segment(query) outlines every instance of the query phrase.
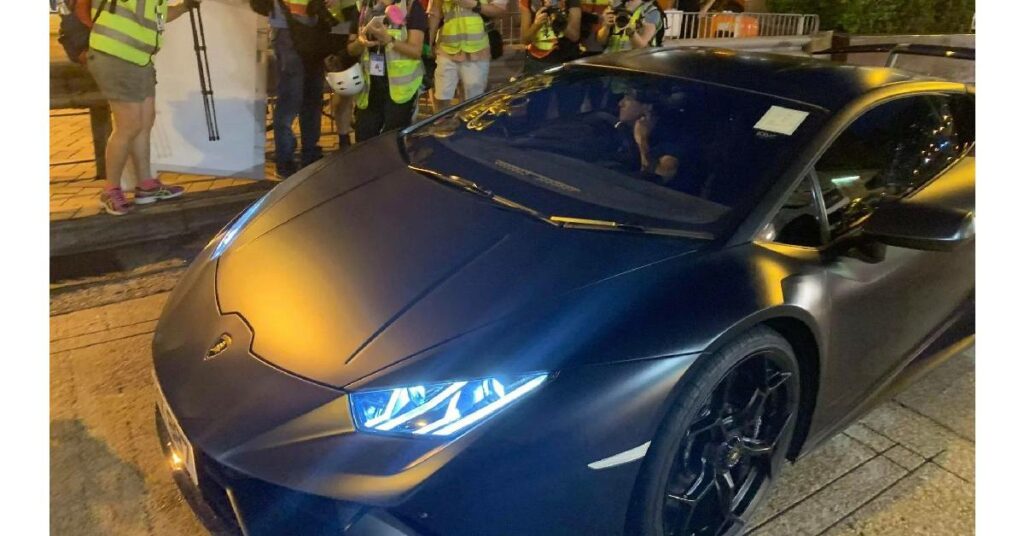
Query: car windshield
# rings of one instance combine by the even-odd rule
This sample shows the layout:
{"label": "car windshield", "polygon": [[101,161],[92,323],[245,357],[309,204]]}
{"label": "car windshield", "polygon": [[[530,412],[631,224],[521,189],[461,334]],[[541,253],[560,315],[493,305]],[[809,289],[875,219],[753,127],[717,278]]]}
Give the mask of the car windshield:
{"label": "car windshield", "polygon": [[437,116],[404,134],[404,144],[410,163],[437,176],[453,177],[544,215],[693,232],[712,237],[722,232],[726,225],[750,208],[787,166],[801,146],[819,125],[825,115],[814,106],[740,89],[677,78],[573,66],[532,76]]}

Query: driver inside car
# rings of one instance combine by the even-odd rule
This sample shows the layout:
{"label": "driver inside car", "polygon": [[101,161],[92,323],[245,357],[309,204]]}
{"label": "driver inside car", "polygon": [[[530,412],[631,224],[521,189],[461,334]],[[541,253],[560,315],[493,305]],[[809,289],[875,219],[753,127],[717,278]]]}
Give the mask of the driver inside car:
{"label": "driver inside car", "polygon": [[618,122],[614,125],[618,136],[618,145],[615,158],[626,170],[639,178],[685,191],[682,184],[676,184],[680,179],[680,164],[684,146],[679,138],[679,126],[668,109],[661,105],[661,98],[655,91],[630,90],[620,100],[618,106]]}

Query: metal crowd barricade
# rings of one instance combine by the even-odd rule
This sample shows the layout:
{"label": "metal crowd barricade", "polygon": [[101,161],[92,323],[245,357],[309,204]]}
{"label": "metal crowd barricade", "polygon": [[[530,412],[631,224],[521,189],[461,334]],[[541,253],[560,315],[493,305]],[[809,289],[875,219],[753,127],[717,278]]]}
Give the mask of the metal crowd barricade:
{"label": "metal crowd barricade", "polygon": [[[666,39],[695,39],[757,37],[782,37],[812,35],[819,31],[820,20],[817,14],[712,12],[706,13],[667,10]],[[495,24],[501,33],[507,45],[519,44],[520,29],[520,15],[517,4],[509,2],[509,14],[494,19]]]}
{"label": "metal crowd barricade", "polygon": [[812,35],[818,31],[820,22],[818,14],[750,13],[715,12],[703,14],[696,12],[666,11],[668,22],[665,39],[703,39],[757,37],[783,37]]}

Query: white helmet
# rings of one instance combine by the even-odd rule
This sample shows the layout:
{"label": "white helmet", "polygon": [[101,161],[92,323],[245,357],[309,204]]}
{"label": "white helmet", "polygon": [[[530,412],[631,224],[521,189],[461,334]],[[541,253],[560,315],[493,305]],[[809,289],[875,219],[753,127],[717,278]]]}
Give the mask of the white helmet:
{"label": "white helmet", "polygon": [[361,64],[357,62],[350,67],[342,71],[337,71],[327,72],[326,77],[328,83],[332,90],[336,93],[343,96],[353,96],[359,94],[363,89],[365,85]]}

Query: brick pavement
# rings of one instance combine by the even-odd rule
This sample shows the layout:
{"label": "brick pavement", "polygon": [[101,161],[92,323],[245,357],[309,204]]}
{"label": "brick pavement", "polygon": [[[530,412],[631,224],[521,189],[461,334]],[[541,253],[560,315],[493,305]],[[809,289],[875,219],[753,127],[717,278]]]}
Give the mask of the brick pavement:
{"label": "brick pavement", "polygon": [[[125,534],[180,535],[205,533],[175,488],[155,437],[153,415],[154,391],[150,383],[149,349],[156,320],[168,294],[158,294],[52,317],[50,366],[51,438],[51,531],[57,534]],[[751,527],[756,536],[878,536],[912,534],[935,536],[960,536],[974,533],[974,350],[968,350],[935,370],[831,440],[801,462],[787,469],[763,504]]]}
{"label": "brick pavement", "polygon": [[[88,113],[84,110],[52,110],[50,114],[50,221],[66,220],[98,215],[102,212],[97,200],[105,182],[96,178],[96,167]],[[250,184],[252,179],[231,178],[173,173],[159,173],[160,179],[166,183],[185,186],[186,194]],[[338,149],[338,137],[331,121],[326,115],[323,119],[321,145],[327,153]],[[265,167],[267,179],[275,180],[274,166],[267,159],[268,163]],[[267,155],[272,154],[274,141],[272,132],[267,132]],[[144,206],[137,210],[145,210]]]}

